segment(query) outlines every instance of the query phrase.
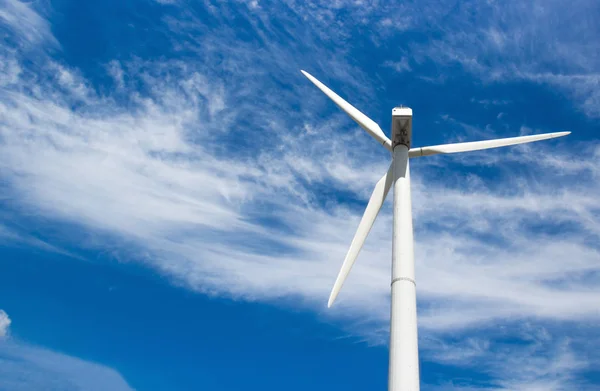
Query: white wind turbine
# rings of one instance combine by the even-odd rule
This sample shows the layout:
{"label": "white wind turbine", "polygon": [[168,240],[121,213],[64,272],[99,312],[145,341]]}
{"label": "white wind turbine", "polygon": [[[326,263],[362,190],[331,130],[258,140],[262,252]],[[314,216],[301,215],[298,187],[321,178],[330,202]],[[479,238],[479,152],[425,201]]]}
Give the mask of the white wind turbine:
{"label": "white wind turbine", "polygon": [[418,391],[420,387],[419,376],[418,344],[416,298],[416,287],[414,269],[413,236],[409,162],[409,158],[431,155],[472,151],[519,144],[565,136],[571,132],[561,132],[472,142],[438,145],[411,149],[412,121],[412,109],[405,107],[397,107],[392,110],[392,140],[388,138],[377,124],[311,75],[302,70],[303,74],[367,132],[392,153],[392,162],[387,172],[376,184],[332,290],[328,303],[328,308],[333,304],[357,257],[391,187],[394,186],[391,297],[390,341],[388,391]]}

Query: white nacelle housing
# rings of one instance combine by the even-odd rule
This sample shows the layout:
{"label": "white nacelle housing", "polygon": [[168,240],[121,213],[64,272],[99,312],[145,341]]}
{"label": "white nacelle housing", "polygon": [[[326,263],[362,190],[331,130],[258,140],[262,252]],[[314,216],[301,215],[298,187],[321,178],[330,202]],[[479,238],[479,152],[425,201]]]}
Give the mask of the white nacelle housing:
{"label": "white nacelle housing", "polygon": [[392,111],[392,150],[397,145],[404,145],[410,149],[412,134],[412,109],[407,107],[395,107]]}
{"label": "white nacelle housing", "polygon": [[408,116],[412,117],[412,109],[407,107],[404,107],[400,106],[402,107],[397,107],[393,108],[392,112],[392,116]]}

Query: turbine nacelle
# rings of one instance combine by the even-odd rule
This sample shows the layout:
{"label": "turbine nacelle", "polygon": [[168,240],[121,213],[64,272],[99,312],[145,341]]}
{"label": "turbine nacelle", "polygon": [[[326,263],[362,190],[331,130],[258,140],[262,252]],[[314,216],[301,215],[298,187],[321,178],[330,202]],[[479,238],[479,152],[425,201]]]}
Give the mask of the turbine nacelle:
{"label": "turbine nacelle", "polygon": [[392,150],[398,145],[404,145],[410,150],[412,135],[412,109],[407,107],[399,106],[401,107],[395,107],[392,111]]}

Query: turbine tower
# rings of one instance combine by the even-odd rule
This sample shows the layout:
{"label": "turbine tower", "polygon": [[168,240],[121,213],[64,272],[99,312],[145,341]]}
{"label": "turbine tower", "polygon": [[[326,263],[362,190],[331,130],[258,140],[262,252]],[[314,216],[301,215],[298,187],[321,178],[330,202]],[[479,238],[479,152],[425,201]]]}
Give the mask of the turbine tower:
{"label": "turbine tower", "polygon": [[393,231],[391,285],[391,304],[388,391],[416,391],[420,390],[419,371],[417,319],[415,270],[414,264],[411,196],[409,158],[432,155],[472,151],[519,144],[565,136],[571,132],[562,132],[480,141],[411,148],[412,124],[412,109],[405,107],[397,107],[392,110],[392,139],[388,138],[377,124],[307,72],[300,70],[303,74],[367,132],[392,153],[392,162],[386,174],[377,182],[329,297],[328,308],[333,304],[357,257],[392,185],[394,190],[393,203]]}

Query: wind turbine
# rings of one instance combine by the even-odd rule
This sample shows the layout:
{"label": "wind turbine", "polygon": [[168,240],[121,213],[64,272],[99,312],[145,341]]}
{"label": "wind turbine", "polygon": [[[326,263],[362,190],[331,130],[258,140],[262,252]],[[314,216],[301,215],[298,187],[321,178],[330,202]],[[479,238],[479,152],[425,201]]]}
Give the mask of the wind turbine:
{"label": "wind turbine", "polygon": [[412,124],[412,109],[405,107],[397,107],[392,109],[392,140],[388,138],[377,124],[307,72],[301,69],[302,73],[338,106],[385,148],[392,153],[392,162],[387,172],[376,184],[329,297],[328,308],[333,304],[357,257],[391,187],[394,187],[393,210],[393,225],[390,332],[388,391],[416,391],[420,390],[419,371],[415,270],[414,263],[409,158],[440,154],[465,152],[519,144],[565,136],[572,132],[562,132],[480,141],[411,148]]}

